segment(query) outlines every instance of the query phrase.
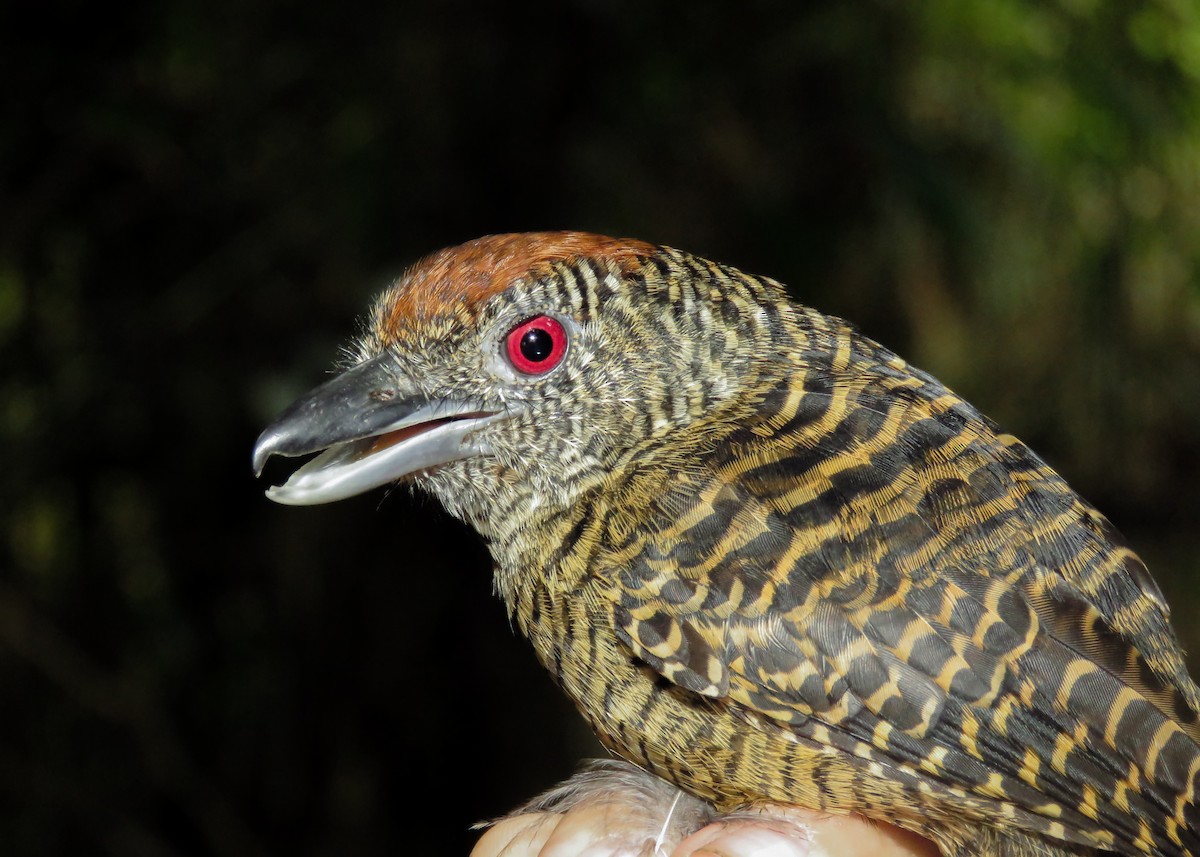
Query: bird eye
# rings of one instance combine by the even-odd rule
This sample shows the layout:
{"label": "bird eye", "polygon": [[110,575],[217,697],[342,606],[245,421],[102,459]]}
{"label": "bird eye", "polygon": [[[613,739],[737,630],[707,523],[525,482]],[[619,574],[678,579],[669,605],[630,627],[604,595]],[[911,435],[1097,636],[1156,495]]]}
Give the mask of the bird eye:
{"label": "bird eye", "polygon": [[508,360],[519,372],[530,375],[543,374],[559,364],[565,354],[567,346],[567,334],[562,324],[551,316],[541,315],[525,321],[509,332],[506,341],[506,351]]}

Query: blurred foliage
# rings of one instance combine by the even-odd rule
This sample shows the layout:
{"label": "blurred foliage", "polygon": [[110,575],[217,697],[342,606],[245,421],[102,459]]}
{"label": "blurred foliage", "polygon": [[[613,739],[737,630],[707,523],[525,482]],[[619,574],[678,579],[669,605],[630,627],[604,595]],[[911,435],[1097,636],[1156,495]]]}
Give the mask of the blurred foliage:
{"label": "blurred foliage", "polygon": [[789,282],[799,299],[846,317],[942,378],[1036,447],[1125,530],[1159,576],[1193,650],[1200,594],[1200,8],[1187,0],[926,2],[628,4],[586,0],[539,6],[445,2],[346,4],[172,0],[110,4],[16,2],[0,7],[0,673],[0,838],[6,854],[194,855],[467,853],[471,822],[503,811],[569,772],[578,755],[597,752],[491,597],[485,549],[429,502],[395,493],[317,509],[281,509],[264,500],[247,464],[256,430],[331,366],[371,293],[422,253],[488,232],[577,227],[665,242]]}

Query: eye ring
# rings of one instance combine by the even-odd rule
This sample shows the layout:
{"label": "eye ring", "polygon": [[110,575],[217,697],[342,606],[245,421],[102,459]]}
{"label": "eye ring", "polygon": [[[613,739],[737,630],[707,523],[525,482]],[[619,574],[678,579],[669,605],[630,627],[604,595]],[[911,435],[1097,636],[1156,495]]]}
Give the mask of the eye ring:
{"label": "eye ring", "polygon": [[561,362],[566,353],[568,342],[567,332],[561,322],[549,315],[539,315],[523,322],[512,329],[507,335],[505,341],[505,354],[509,363],[520,373],[528,375],[541,375],[551,370]]}

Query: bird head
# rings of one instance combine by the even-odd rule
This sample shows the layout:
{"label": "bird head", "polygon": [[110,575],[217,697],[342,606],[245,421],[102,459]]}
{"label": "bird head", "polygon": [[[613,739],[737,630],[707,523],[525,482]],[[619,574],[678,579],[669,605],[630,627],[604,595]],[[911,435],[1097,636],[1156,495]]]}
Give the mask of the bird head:
{"label": "bird head", "polygon": [[[330,502],[395,482],[410,481],[434,493],[451,512],[490,536],[517,506],[565,509],[639,446],[722,411],[769,349],[759,347],[771,320],[746,283],[690,256],[641,242],[580,233],[494,235],[439,252],[416,264],[377,300],[364,332],[352,349],[355,364],[292,405],[260,437],[253,455],[258,473],[271,455],[296,456],[320,453],[267,495],[280,503],[302,505]],[[755,279],[755,290],[779,288],[770,281]]]}

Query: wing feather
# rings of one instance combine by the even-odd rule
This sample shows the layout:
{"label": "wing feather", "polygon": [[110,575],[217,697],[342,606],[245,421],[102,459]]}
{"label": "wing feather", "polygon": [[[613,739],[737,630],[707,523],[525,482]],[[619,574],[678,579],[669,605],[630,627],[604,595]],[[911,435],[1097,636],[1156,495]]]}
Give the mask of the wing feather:
{"label": "wing feather", "polygon": [[866,403],[813,443],[790,436],[759,437],[704,468],[681,468],[670,488],[651,504],[657,525],[643,532],[641,550],[622,567],[614,618],[620,636],[639,658],[680,687],[721,700],[802,736],[831,735],[851,752],[865,743],[881,761],[986,799],[1014,804],[1027,825],[1094,844],[1133,847],[1148,835],[1136,818],[1152,819],[1152,843],[1185,842],[1196,851],[1200,770],[1195,687],[1186,677],[1158,590],[1106,521],[1018,442],[999,435],[961,400],[949,399],[945,411],[906,422],[892,418],[885,402],[858,391]]}

